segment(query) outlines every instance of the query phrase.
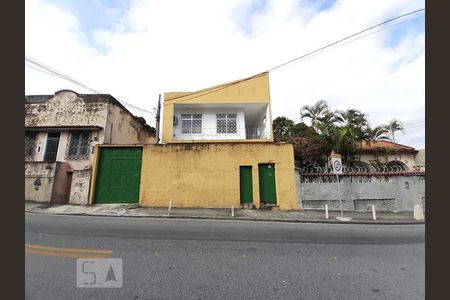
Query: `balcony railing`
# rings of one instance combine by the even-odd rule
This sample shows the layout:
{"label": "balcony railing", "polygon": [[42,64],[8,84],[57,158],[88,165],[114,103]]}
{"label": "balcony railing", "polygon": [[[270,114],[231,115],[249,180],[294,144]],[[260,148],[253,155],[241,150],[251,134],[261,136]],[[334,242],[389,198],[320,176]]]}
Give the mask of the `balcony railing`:
{"label": "balcony railing", "polygon": [[263,130],[260,128],[245,128],[246,130],[246,139],[264,139],[268,137],[265,134],[265,130]]}
{"label": "balcony railing", "polygon": [[173,136],[173,140],[211,140],[220,139],[223,137],[227,139],[240,139],[244,140],[249,139],[265,139],[269,138],[267,134],[265,129],[257,128],[237,128],[236,133],[223,133],[217,132],[217,128],[202,128],[202,133],[179,133]]}

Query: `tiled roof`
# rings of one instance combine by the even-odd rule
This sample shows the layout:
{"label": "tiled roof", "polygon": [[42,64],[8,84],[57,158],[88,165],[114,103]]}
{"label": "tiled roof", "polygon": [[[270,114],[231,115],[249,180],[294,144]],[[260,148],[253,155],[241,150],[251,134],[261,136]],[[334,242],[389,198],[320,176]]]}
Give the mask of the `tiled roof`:
{"label": "tiled roof", "polygon": [[408,146],[395,143],[388,141],[375,141],[377,142],[372,142],[366,143],[368,142],[362,142],[361,145],[361,151],[365,151],[370,152],[377,150],[381,148],[388,148],[398,152],[418,152],[415,148]]}

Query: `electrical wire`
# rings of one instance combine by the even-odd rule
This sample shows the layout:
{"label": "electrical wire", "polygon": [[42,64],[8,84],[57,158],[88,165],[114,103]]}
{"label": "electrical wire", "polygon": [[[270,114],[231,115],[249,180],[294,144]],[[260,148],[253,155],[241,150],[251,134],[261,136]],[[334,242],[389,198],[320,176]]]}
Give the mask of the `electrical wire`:
{"label": "electrical wire", "polygon": [[338,48],[346,45],[350,43],[355,42],[361,39],[377,33],[391,28],[420,18],[422,18],[425,16],[421,16],[419,17],[413,18],[387,26],[378,30],[368,33],[359,37],[353,39],[341,44],[335,45],[332,47],[327,49],[311,55],[300,59],[297,61],[303,61],[312,58],[316,56],[327,52]]}
{"label": "electrical wire", "polygon": [[[28,66],[34,69],[51,75],[55,75],[61,78],[71,82],[88,90],[96,94],[103,94],[101,92],[89,87],[86,85],[61,72],[54,69],[28,56],[25,56],[25,61],[41,68],[42,69],[38,69],[29,64],[25,65]],[[152,115],[155,115],[155,113],[144,109],[129,103],[122,100],[116,99],[123,104],[133,108],[140,111],[145,112]]]}
{"label": "electrical wire", "polygon": [[[325,49],[335,46],[333,49],[344,45],[380,31],[404,23],[404,21],[368,34],[358,38],[349,41],[341,45],[337,46],[340,43],[347,40],[378,27],[402,18],[425,10],[425,8],[412,11],[384,21],[352,34],[332,43],[326,45],[310,52],[273,67],[265,71],[249,77],[226,84],[217,87],[212,89],[208,89],[202,92],[202,91],[193,92],[177,97],[171,98],[170,101],[181,98],[188,97],[187,99],[179,101],[178,103],[186,101],[219,91],[229,87],[258,77],[292,63],[307,58],[313,57],[324,52]],[[26,56],[26,60],[43,68],[58,76],[70,81],[76,84],[94,92],[99,94],[101,93],[62,73],[52,69],[49,67],[31,58]],[[152,114],[154,113],[125,102],[126,101],[120,101],[145,112]]]}
{"label": "electrical wire", "polygon": [[[296,61],[303,60],[320,54],[326,51],[322,51],[333,46],[338,47],[342,45],[336,46],[340,43],[368,31],[399,19],[425,10],[425,8],[415,10],[384,21],[375,25],[369,27],[358,32],[345,37],[335,42],[326,45],[310,52],[273,67],[261,73],[236,81],[226,84],[211,90],[205,91],[205,93],[198,92],[192,92],[181,96],[175,97],[170,99],[170,101],[175,100],[180,98],[189,97],[189,98],[176,102],[179,103],[203,96],[223,89],[236,84],[253,79],[264,74],[268,72],[274,71],[282,67],[292,63]],[[349,41],[343,44],[344,45],[362,38],[386,29],[387,29],[401,24],[405,22],[400,22],[393,25],[365,35]],[[189,95],[193,95],[190,98]]]}
{"label": "electrical wire", "polygon": [[345,37],[339,40],[326,45],[310,52],[293,59],[281,64],[271,68],[266,71],[268,72],[273,71],[282,67],[286,65],[294,62],[304,57],[309,56],[315,53],[347,40],[360,34],[368,31],[375,28],[391,22],[396,20],[416,13],[425,10],[425,8],[423,8],[411,12],[400,15],[377,24],[355,33]]}

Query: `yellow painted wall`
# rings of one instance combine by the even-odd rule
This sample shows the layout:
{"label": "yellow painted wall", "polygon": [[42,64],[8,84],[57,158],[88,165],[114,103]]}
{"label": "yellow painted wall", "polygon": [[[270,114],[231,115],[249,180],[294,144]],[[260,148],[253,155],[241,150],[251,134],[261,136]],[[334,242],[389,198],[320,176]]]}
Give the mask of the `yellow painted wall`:
{"label": "yellow painted wall", "polygon": [[173,207],[227,208],[240,206],[239,167],[252,165],[253,169],[253,193],[254,203],[259,209],[259,190],[258,163],[275,163],[277,202],[281,210],[298,209],[294,165],[293,144],[263,143],[240,143],[204,143],[152,145],[144,145],[143,154],[140,197],[140,206],[167,207],[169,200],[173,200]]}
{"label": "yellow painted wall", "polygon": [[269,111],[268,122],[272,123],[270,100],[269,79],[269,73],[265,72],[251,77],[193,92],[169,92],[164,94],[162,143],[173,143],[184,142],[173,140],[172,131],[173,133],[173,120],[174,104],[180,103],[187,104],[244,104],[265,103],[269,104]]}

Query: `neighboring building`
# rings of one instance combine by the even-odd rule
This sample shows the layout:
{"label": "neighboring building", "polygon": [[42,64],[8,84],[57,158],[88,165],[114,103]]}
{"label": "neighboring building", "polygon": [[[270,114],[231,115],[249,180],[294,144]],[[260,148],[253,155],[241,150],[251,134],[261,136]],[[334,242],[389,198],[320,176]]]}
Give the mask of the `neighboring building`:
{"label": "neighboring building", "polygon": [[98,144],[141,144],[154,142],[154,130],[144,122],[142,118],[137,118],[126,109],[120,102],[110,95],[102,94],[81,94],[68,90],[57,91],[54,95],[35,95],[25,96],[25,199],[30,200],[57,203],[88,204],[91,173],[94,146]]}
{"label": "neighboring building", "polygon": [[361,152],[361,162],[368,164],[377,164],[377,161],[389,165],[395,165],[402,166],[406,170],[425,170],[425,148],[419,151],[412,147],[407,146],[387,141],[378,141],[369,143],[363,142],[361,145],[360,154]]}
{"label": "neighboring building", "polygon": [[[144,145],[133,150],[98,146],[98,163],[94,165],[95,184],[91,186],[93,191],[90,203],[134,202],[143,206],[166,207],[171,200],[173,207],[225,208],[236,207],[268,207],[289,210],[298,208],[294,164],[293,145],[285,143],[273,143],[272,124],[268,73],[263,73],[256,76],[189,93],[174,92],[165,94],[162,127],[162,144]],[[110,179],[110,168],[105,163],[109,161],[114,164],[113,152],[135,167],[124,171]],[[116,185],[108,185],[107,181],[124,182],[120,187]],[[126,195],[119,198],[118,194]]]}
{"label": "neighboring building", "polygon": [[425,159],[425,149],[419,149],[415,157],[415,161],[416,167],[420,170],[426,171],[425,170],[425,164],[426,166]]}

